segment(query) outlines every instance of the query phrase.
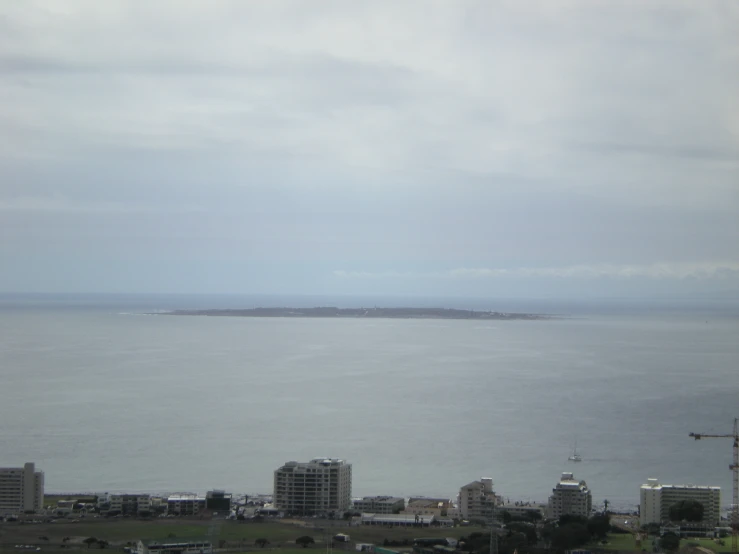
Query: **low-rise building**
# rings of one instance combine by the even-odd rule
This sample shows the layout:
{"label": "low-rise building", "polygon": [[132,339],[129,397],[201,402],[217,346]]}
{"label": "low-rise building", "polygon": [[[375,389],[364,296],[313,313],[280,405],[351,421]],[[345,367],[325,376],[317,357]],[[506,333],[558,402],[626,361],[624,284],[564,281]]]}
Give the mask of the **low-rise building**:
{"label": "low-rise building", "polygon": [[40,471],[36,471],[34,463],[28,462],[22,467],[14,467],[0,468],[0,517],[10,514],[16,515],[24,513],[37,512],[43,509],[44,495],[44,474]]}
{"label": "low-rise building", "polygon": [[230,512],[232,503],[232,494],[226,493],[222,490],[215,490],[206,492],[206,509],[218,512]]}
{"label": "low-rise building", "polygon": [[446,516],[449,505],[449,501],[441,501],[438,499],[416,499],[409,502],[407,506],[400,513],[408,515],[431,516],[439,517]]}
{"label": "low-rise building", "polygon": [[213,548],[212,543],[208,540],[173,540],[151,541],[138,541],[137,546],[137,554],[213,554]]}
{"label": "low-rise building", "polygon": [[563,472],[560,481],[553,490],[552,494],[549,498],[548,508],[549,518],[558,519],[564,515],[575,515],[585,517],[590,517],[592,509],[592,495],[585,481],[579,481],[575,480],[571,472]]}
{"label": "low-rise building", "polygon": [[400,497],[384,496],[371,496],[353,500],[352,505],[353,510],[363,513],[387,514],[400,513],[405,507],[405,499]]}
{"label": "low-rise building", "polygon": [[151,497],[147,494],[111,494],[109,497],[109,512],[124,515],[137,515],[143,512],[151,512]]}
{"label": "low-rise building", "polygon": [[408,503],[418,502],[420,501],[435,502],[443,505],[444,508],[447,509],[451,507],[452,503],[451,499],[446,498],[442,498],[421,496],[412,496],[408,499]]}
{"label": "low-rise building", "polygon": [[658,479],[650,478],[647,483],[640,486],[640,524],[645,525],[651,523],[664,523],[670,521],[669,509],[675,504],[683,500],[694,500],[702,504],[704,511],[702,523],[711,527],[717,525],[720,519],[720,487],[713,486],[675,485],[660,484]]}
{"label": "low-rise building", "polygon": [[361,525],[404,526],[430,526],[434,521],[434,516],[422,516],[406,514],[376,514],[366,513],[361,515]]}
{"label": "low-rise building", "polygon": [[520,518],[531,520],[538,520],[543,518],[546,509],[546,505],[524,505],[507,504],[499,506],[498,510],[501,514],[506,511],[511,517]]}
{"label": "low-rise building", "polygon": [[181,516],[196,515],[206,509],[206,499],[195,494],[179,494],[177,495],[170,495],[167,499],[167,513],[169,514]]}

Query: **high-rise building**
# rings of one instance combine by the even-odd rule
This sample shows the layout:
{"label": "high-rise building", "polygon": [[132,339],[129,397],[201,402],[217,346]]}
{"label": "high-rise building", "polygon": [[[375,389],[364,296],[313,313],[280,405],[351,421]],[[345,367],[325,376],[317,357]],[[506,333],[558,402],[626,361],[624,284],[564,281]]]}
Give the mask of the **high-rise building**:
{"label": "high-rise building", "polygon": [[27,463],[21,468],[0,468],[0,517],[9,514],[17,514],[27,512],[35,512],[43,509],[44,489],[44,473],[35,469],[34,463]]}
{"label": "high-rise building", "polygon": [[720,519],[720,487],[711,486],[675,485],[660,484],[657,479],[651,478],[640,487],[640,524],[645,525],[651,523],[662,523],[670,521],[669,511],[671,506],[682,500],[694,500],[700,502],[703,506],[704,510],[702,522],[714,527]]}
{"label": "high-rise building", "polygon": [[566,472],[562,474],[560,481],[553,490],[553,494],[549,498],[549,502],[548,509],[550,517],[557,519],[564,515],[574,515],[586,517],[590,517],[592,509],[592,495],[585,482],[575,480],[572,473]]}
{"label": "high-rise building", "polygon": [[467,520],[482,521],[489,522],[491,518],[493,505],[496,501],[496,497],[493,491],[493,483],[492,478],[481,478],[480,480],[471,482],[460,488],[458,499],[458,504],[459,514],[462,519]]}
{"label": "high-rise building", "polygon": [[276,508],[291,514],[312,515],[346,511],[352,507],[351,496],[351,485],[352,481],[351,464],[339,459],[318,458],[306,463],[292,461],[288,462],[274,472],[274,494],[273,501]]}

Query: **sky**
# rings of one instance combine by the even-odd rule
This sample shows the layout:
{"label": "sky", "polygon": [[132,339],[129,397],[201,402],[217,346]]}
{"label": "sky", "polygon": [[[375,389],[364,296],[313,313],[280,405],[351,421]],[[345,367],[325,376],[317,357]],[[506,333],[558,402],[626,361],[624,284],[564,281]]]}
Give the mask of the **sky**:
{"label": "sky", "polygon": [[739,297],[739,4],[734,0],[383,1],[255,1],[105,0],[40,2],[29,0],[0,4],[0,292],[69,292],[434,295],[492,297],[708,295]]}

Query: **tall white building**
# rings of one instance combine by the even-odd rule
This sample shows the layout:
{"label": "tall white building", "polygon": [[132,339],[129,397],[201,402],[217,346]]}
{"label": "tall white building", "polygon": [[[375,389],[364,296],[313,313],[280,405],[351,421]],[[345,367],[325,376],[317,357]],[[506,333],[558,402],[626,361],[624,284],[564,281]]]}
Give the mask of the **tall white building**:
{"label": "tall white building", "polygon": [[669,510],[671,506],[682,500],[695,500],[701,503],[704,508],[703,522],[709,525],[716,525],[720,518],[720,487],[687,485],[674,485],[660,484],[658,479],[650,478],[647,483],[640,486],[640,524],[645,525],[651,523],[661,523],[670,521]]}
{"label": "tall white building", "polygon": [[562,474],[560,481],[553,490],[552,494],[549,498],[548,511],[551,518],[557,519],[564,515],[574,515],[586,517],[590,517],[592,509],[592,495],[585,481],[578,481],[574,479],[573,474],[568,471]]}
{"label": "tall white building", "polygon": [[480,520],[489,521],[491,517],[491,511],[496,498],[493,488],[493,480],[490,478],[481,478],[480,480],[471,482],[460,488],[458,499],[458,504],[459,516],[465,520]]}
{"label": "tall white building", "polygon": [[288,462],[274,472],[274,490],[273,503],[276,508],[292,514],[311,515],[346,511],[352,507],[351,494],[352,475],[351,464],[339,459],[318,458],[306,463]]}
{"label": "tall white building", "polygon": [[0,517],[9,514],[17,514],[27,512],[35,512],[43,509],[44,487],[44,473],[35,469],[34,463],[27,463],[21,468],[0,468]]}

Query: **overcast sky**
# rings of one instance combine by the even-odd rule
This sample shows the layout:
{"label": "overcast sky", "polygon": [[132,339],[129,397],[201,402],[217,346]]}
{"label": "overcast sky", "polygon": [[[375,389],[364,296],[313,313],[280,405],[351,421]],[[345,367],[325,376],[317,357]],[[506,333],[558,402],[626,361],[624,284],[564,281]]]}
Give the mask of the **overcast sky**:
{"label": "overcast sky", "polygon": [[583,294],[728,293],[739,290],[739,4],[735,1],[552,0],[532,1],[279,1],[25,1],[0,4],[0,291],[305,293],[536,296]]}

